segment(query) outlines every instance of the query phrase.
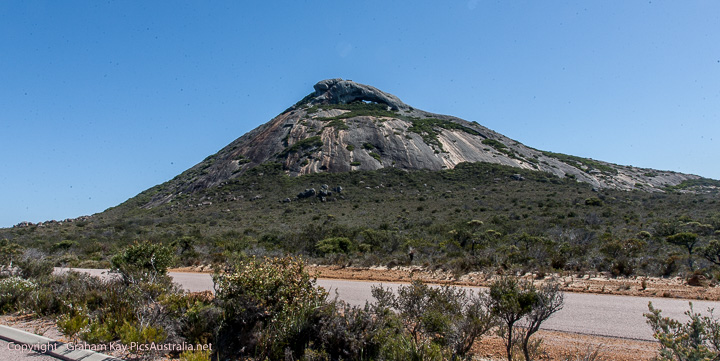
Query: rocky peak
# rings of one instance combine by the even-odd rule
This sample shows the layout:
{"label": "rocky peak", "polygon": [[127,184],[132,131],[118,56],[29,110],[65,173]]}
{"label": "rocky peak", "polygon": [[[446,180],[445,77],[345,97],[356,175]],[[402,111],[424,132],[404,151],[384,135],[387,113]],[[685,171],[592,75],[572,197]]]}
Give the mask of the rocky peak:
{"label": "rocky peak", "polygon": [[[237,139],[220,151],[171,181],[148,203],[148,207],[167,202],[179,195],[219,185],[260,165],[270,163],[278,165],[289,175],[294,176],[323,172],[343,172],[372,170],[389,167],[408,170],[436,170],[451,169],[463,162],[485,162],[550,173],[560,178],[567,178],[591,184],[595,188],[610,188],[631,190],[660,191],[669,186],[675,186],[687,180],[697,180],[698,176],[618,165],[595,160],[538,150],[524,145],[475,122],[469,122],[455,117],[427,112],[408,106],[397,97],[374,87],[342,79],[327,79],[314,84],[314,92],[275,118]],[[512,180],[523,181],[519,175]]]}
{"label": "rocky peak", "polygon": [[411,109],[397,97],[371,86],[357,83],[350,80],[344,80],[339,78],[323,80],[314,85],[315,92],[314,94],[315,98],[312,102],[316,104],[347,104],[358,101],[374,102],[387,105],[393,110],[407,110]]}

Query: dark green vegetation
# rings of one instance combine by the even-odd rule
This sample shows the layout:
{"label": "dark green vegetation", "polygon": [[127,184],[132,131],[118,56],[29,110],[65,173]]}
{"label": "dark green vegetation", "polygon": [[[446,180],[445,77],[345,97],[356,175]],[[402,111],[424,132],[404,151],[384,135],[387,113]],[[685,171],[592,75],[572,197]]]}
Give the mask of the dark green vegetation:
{"label": "dark green vegetation", "polygon": [[590,169],[594,169],[603,172],[607,173],[616,174],[617,170],[610,166],[595,160],[569,155],[558,153],[543,151],[546,156],[556,158],[567,164],[578,167],[584,167]]}
{"label": "dark green vegetation", "polygon": [[703,179],[687,180],[682,182],[676,186],[668,187],[669,190],[683,190],[690,189],[694,187],[713,187],[720,188],[720,181],[712,179],[702,178]]}
{"label": "dark green vegetation", "polygon": [[[170,247],[144,242],[126,247],[113,257],[113,272],[120,277],[101,279],[73,272],[54,276],[47,262],[30,273],[27,263],[18,268],[4,268],[0,278],[0,312],[27,312],[55,318],[60,330],[75,342],[79,340],[93,344],[116,342],[126,345],[155,343],[162,345],[212,345],[212,351],[186,352],[180,355],[181,360],[269,360],[451,360],[469,359],[472,346],[496,327],[502,314],[513,307],[512,301],[520,291],[524,296],[522,317],[548,313],[542,292],[529,285],[503,279],[497,282],[490,295],[470,292],[449,286],[430,287],[419,282],[399,287],[397,296],[390,289],[374,288],[373,294],[377,301],[361,307],[352,307],[336,299],[329,299],[325,289],[316,287],[315,280],[306,270],[303,262],[293,257],[257,258],[230,253],[226,263],[219,265],[214,277],[215,295],[208,292],[189,294],[176,288],[165,274],[172,260]],[[127,355],[137,359],[159,359],[165,354],[178,357],[179,350],[148,350]],[[532,326],[532,317],[528,317],[526,324]]]}
{"label": "dark green vegetation", "polygon": [[316,113],[320,109],[328,110],[333,109],[348,110],[350,111],[335,117],[321,118],[319,119],[329,121],[339,119],[346,119],[361,116],[384,117],[395,117],[399,114],[395,111],[387,110],[387,105],[375,103],[368,103],[359,101],[348,104],[324,104],[311,107],[306,111],[310,114]]}
{"label": "dark green vegetation", "polygon": [[[613,275],[675,275],[679,273],[698,271],[714,276],[720,247],[712,247],[720,229],[720,206],[716,194],[626,192],[610,190],[593,191],[589,185],[539,172],[479,163],[458,165],[453,171],[407,171],[390,169],[332,174],[323,173],[296,177],[285,176],[279,164],[264,164],[222,186],[176,197],[172,202],[150,209],[143,208],[164,186],[154,187],[121,205],[89,218],[71,223],[36,225],[0,230],[0,237],[42,254],[56,265],[107,267],[110,256],[126,245],[142,240],[169,245],[182,240],[186,246],[177,252],[179,262],[186,265],[223,262],[228,252],[264,255],[296,254],[324,263],[391,266],[407,264],[409,248],[415,249],[413,264],[456,271],[457,275],[476,270],[609,272]],[[326,197],[326,203],[315,197],[299,199],[295,195],[309,188],[320,189],[323,184],[342,187],[343,191]],[[346,237],[352,245],[337,252],[326,252],[317,242],[333,237]],[[688,244],[675,235],[684,233],[696,234],[695,244]],[[512,178],[517,172],[523,176],[523,182]]]}
{"label": "dark green vegetation", "polygon": [[279,155],[284,156],[290,153],[295,153],[319,147],[323,145],[323,143],[320,136],[314,136],[299,141],[287,148],[284,152]]}
{"label": "dark green vegetation", "polygon": [[433,118],[419,118],[409,117],[407,118],[412,124],[412,126],[408,128],[408,131],[416,133],[422,136],[423,140],[428,144],[438,146],[442,151],[442,145],[437,138],[439,133],[438,128],[447,129],[456,129],[474,135],[480,135],[477,131],[450,121]]}

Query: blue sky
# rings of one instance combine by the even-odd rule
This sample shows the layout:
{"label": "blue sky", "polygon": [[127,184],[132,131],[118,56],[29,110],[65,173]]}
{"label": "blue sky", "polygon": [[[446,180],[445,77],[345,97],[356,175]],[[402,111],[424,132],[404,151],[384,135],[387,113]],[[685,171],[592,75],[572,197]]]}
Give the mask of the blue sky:
{"label": "blue sky", "polygon": [[264,123],[312,91],[312,85],[322,79],[339,77],[379,87],[417,108],[473,120],[532,147],[629,165],[686,172],[720,180],[720,2],[714,1],[302,1],[182,1],[5,1],[0,3],[0,226],[93,214],[120,203],[154,185],[167,181],[253,128]]}

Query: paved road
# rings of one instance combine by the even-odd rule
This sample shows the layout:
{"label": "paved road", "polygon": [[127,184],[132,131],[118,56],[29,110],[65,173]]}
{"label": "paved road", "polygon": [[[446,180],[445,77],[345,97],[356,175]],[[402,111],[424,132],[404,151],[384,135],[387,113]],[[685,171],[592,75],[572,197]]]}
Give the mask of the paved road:
{"label": "paved road", "polygon": [[[589,294],[565,293],[565,307],[542,325],[543,329],[632,339],[653,340],[652,333],[643,316],[648,310],[647,305],[650,300],[655,307],[663,310],[663,315],[683,320],[687,319],[683,314],[688,308],[688,301],[676,299]],[[317,284],[327,289],[333,298],[336,292],[339,298],[353,305],[363,305],[367,301],[373,301],[370,291],[372,286],[379,284],[374,282],[320,279]],[[208,274],[171,272],[170,275],[184,288],[190,291],[213,290],[212,277]],[[701,301],[692,301],[696,311],[702,311],[719,306],[719,302]],[[81,270],[96,275],[101,275],[103,270]],[[388,283],[386,287],[397,288],[398,284]],[[477,287],[466,287],[476,291],[482,289]]]}
{"label": "paved road", "polygon": [[[606,295],[574,293],[564,293],[565,306],[542,325],[542,329],[605,336],[645,340],[653,340],[652,333],[643,314],[648,312],[648,302],[652,301],[654,307],[662,309],[664,316],[668,316],[678,319],[687,319],[683,313],[688,309],[688,301],[676,299]],[[373,301],[370,291],[372,286],[378,284],[370,282],[321,279],[318,284],[330,291],[332,297],[336,290],[339,298],[355,305],[363,305],[366,300]],[[692,301],[695,311],[705,311],[709,308],[718,306],[719,302],[699,301]],[[463,287],[477,292],[485,290],[479,287]],[[397,288],[398,284],[390,283],[383,286]],[[184,275],[178,275],[176,279],[184,279]]]}

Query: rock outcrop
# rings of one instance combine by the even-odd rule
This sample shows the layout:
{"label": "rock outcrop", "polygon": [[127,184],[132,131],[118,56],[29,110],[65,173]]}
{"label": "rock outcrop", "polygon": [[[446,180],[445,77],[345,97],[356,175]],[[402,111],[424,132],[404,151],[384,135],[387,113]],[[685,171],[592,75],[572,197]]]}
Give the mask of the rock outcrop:
{"label": "rock outcrop", "polygon": [[358,101],[373,102],[387,105],[393,110],[408,110],[411,108],[394,95],[386,93],[374,87],[353,82],[353,81],[336,78],[321,81],[314,85],[315,90],[313,103],[318,104],[347,104]]}
{"label": "rock outcrop", "polygon": [[[371,170],[388,167],[410,170],[423,169],[436,170],[451,169],[461,162],[486,162],[551,173],[562,178],[569,178],[592,184],[596,188],[637,189],[647,191],[662,191],[665,187],[701,177],[673,172],[622,166],[595,160],[542,151],[531,148],[476,123],[449,116],[430,113],[408,106],[395,96],[370,86],[340,79],[328,79],[315,84],[314,91],[302,101],[276,117],[234,141],[228,146],[166,184],[165,189],[146,205],[150,207],[172,200],[175,195],[212,187],[238,176],[263,163],[279,163],[288,174],[294,176],[320,172],[345,172],[357,170]],[[307,190],[297,197],[315,196],[315,190]],[[512,178],[521,182],[521,176]]]}

